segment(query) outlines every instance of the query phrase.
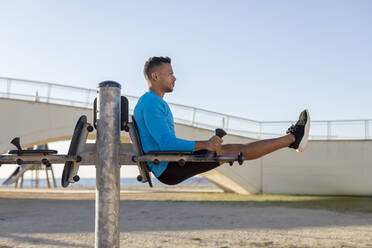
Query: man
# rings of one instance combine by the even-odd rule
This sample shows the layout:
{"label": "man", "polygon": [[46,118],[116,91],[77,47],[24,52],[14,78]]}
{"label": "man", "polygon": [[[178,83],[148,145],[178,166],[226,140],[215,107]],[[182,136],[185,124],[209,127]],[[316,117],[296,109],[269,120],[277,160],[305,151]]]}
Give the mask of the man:
{"label": "man", "polygon": [[[209,151],[216,151],[218,155],[235,155],[242,151],[245,160],[252,160],[282,148],[289,147],[295,149],[300,152],[304,150],[306,146],[309,134],[310,122],[309,112],[305,110],[301,112],[298,122],[289,128],[286,135],[278,138],[263,140],[245,144],[230,144],[222,145],[222,139],[217,136],[213,136],[209,140],[199,141],[191,141],[177,138],[175,134],[173,117],[170,109],[168,105],[163,99],[164,95],[173,91],[176,79],[172,69],[170,57],[152,57],[145,63],[144,70],[144,75],[148,83],[149,91],[140,98],[134,110],[133,116],[137,123],[139,134],[144,152],[157,150],[172,151],[180,150],[185,151],[192,151],[196,154],[200,154]],[[195,175],[214,169],[220,165],[218,162],[201,163],[191,162],[187,162],[184,166],[180,166],[177,162],[160,162],[157,166],[148,161],[148,167],[161,182],[171,185],[177,184]]]}

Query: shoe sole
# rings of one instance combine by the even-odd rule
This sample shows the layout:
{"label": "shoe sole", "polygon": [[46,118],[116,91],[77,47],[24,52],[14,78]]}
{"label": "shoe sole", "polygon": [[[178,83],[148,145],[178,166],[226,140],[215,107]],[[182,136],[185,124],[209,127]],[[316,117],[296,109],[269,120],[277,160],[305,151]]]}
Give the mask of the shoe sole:
{"label": "shoe sole", "polygon": [[306,108],[307,118],[307,123],[305,124],[305,128],[304,135],[299,145],[298,149],[295,150],[298,152],[303,152],[306,148],[308,141],[309,134],[310,128],[310,115],[308,110]]}

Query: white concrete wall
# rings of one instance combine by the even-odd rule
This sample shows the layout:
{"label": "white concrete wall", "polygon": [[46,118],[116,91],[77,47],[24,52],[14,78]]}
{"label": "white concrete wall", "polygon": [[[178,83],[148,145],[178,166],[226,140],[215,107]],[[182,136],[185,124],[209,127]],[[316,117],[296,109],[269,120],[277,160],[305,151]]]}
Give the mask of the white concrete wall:
{"label": "white concrete wall", "polygon": [[[225,190],[241,193],[298,194],[324,194],[333,195],[337,194],[348,195],[372,195],[372,141],[311,141],[307,150],[302,153],[297,153],[291,149],[283,149],[257,160],[247,161],[240,167],[236,162],[232,167],[224,164],[215,170],[204,174],[205,177]],[[88,122],[92,123],[92,110],[81,108],[17,100],[0,99],[1,122],[0,141],[0,154],[14,148],[9,142],[13,137],[20,136],[22,144],[25,147],[35,144],[40,144],[50,141],[70,139],[77,120],[83,114],[87,115]],[[184,125],[176,124],[176,132],[178,137],[194,140],[208,139],[214,132]],[[252,139],[229,135],[224,138],[224,143],[241,143],[252,142]],[[125,132],[121,132],[123,136],[127,136]]]}
{"label": "white concrete wall", "polygon": [[262,170],[263,172],[263,180],[262,184],[264,193],[284,194],[315,194],[338,195],[372,195],[372,141],[312,141],[305,152],[301,153],[297,153],[292,150],[286,149],[271,154],[263,158]]}

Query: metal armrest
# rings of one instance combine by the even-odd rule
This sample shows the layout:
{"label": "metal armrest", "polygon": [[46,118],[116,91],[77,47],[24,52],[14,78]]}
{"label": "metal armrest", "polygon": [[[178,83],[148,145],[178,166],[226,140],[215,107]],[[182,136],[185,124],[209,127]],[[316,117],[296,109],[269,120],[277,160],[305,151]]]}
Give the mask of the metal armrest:
{"label": "metal armrest", "polygon": [[176,153],[172,154],[166,153],[165,154],[147,153],[145,155],[135,156],[132,157],[132,160],[137,163],[142,162],[152,162],[156,165],[162,162],[178,162],[182,167],[187,162],[229,162],[231,166],[234,161],[238,161],[239,164],[243,164],[244,158],[242,151],[237,155],[229,155],[217,156],[214,154],[196,155]]}

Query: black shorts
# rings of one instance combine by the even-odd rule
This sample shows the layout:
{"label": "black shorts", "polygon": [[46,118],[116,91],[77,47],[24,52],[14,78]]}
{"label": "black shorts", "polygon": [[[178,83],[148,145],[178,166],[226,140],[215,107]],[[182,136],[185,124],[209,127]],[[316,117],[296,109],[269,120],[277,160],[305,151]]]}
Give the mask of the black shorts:
{"label": "black shorts", "polygon": [[[185,166],[181,166],[176,162],[169,162],[166,169],[158,178],[159,181],[165,184],[171,185],[175,185],[189,178],[201,173],[214,169],[220,165],[218,162],[186,162]],[[202,154],[206,152],[205,150],[200,150],[202,151],[197,151],[192,154],[198,155]]]}

